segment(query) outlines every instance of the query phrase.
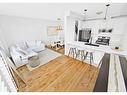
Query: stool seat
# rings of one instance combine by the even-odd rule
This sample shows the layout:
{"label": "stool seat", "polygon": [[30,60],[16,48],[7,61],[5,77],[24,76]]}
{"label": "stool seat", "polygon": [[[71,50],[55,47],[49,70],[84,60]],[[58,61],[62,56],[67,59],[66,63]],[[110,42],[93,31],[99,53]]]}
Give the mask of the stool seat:
{"label": "stool seat", "polygon": [[81,47],[77,47],[76,46],[77,50],[85,50],[85,49]]}
{"label": "stool seat", "polygon": [[76,48],[76,46],[74,45],[69,45],[69,48]]}
{"label": "stool seat", "polygon": [[68,57],[71,53],[73,55],[73,59],[76,53],[76,46],[74,45],[69,45],[69,50]]}
{"label": "stool seat", "polygon": [[[89,62],[90,60],[90,65],[91,67],[93,60],[94,62],[93,58],[93,55],[94,51],[92,50],[86,49],[86,55],[84,59],[86,59],[88,57],[90,58]],[[88,56],[88,52],[90,55],[91,56]]]}
{"label": "stool seat", "polygon": [[93,50],[85,49],[85,51],[90,53],[94,53],[94,51]]}
{"label": "stool seat", "polygon": [[76,47],[77,50],[75,59],[79,56],[80,56],[82,63],[84,59],[83,57],[86,55],[85,52],[85,48],[81,47],[76,46],[78,47]]}

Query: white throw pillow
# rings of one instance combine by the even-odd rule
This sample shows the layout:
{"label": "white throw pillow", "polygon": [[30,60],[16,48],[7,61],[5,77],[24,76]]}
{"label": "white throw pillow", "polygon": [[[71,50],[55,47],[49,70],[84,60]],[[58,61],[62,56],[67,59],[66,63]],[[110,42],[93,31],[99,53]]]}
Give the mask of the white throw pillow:
{"label": "white throw pillow", "polygon": [[24,55],[25,55],[29,54],[24,50],[19,47],[17,47],[18,52],[19,52]]}
{"label": "white throw pillow", "polygon": [[28,48],[29,47],[35,46],[35,41],[27,41]]}
{"label": "white throw pillow", "polygon": [[42,42],[43,41],[36,41],[36,45],[40,46]]}
{"label": "white throw pillow", "polygon": [[24,49],[24,50],[28,48],[26,44],[26,42],[23,42],[16,44],[16,46],[22,48],[20,49]]}

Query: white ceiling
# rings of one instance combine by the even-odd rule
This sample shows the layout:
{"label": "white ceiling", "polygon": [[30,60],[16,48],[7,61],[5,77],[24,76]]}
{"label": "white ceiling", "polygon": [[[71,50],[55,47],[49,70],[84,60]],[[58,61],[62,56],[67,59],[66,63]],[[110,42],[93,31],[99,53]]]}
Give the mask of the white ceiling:
{"label": "white ceiling", "polygon": [[[80,14],[82,14],[85,12],[82,10],[86,9],[88,10],[87,13],[87,17],[91,18],[96,17],[103,17],[105,12],[106,7],[105,5],[107,4],[101,3],[0,3],[0,15],[10,15],[14,16],[25,17],[38,18],[52,20],[57,20],[57,18],[59,18],[63,19],[64,17],[64,13],[69,10],[76,12]],[[114,15],[127,14],[127,4],[125,3],[112,3],[110,7],[108,13],[109,15],[114,16]],[[98,15],[95,13],[99,11],[103,11],[104,12],[100,15]]]}

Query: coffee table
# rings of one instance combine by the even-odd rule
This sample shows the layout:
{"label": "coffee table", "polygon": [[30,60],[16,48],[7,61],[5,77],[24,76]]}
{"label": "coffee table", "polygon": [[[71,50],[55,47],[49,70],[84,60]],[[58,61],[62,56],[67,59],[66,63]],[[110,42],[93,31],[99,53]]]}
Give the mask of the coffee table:
{"label": "coffee table", "polygon": [[37,55],[35,56],[33,56],[28,58],[28,62],[29,66],[33,68],[39,66],[37,65],[41,65],[40,64],[39,56]]}

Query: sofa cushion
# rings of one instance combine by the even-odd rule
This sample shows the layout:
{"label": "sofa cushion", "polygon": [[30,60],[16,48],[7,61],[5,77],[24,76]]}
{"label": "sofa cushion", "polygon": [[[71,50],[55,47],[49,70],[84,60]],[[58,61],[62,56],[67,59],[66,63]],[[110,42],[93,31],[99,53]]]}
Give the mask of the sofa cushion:
{"label": "sofa cushion", "polygon": [[28,47],[32,47],[36,45],[35,41],[28,41],[26,42],[28,46]]}
{"label": "sofa cushion", "polygon": [[20,49],[26,50],[28,47],[26,43],[27,42],[21,42],[17,44],[16,45],[16,46],[22,48]]}
{"label": "sofa cushion", "polygon": [[28,54],[27,51],[24,50],[19,47],[17,47],[17,51],[21,53],[21,54],[26,56]]}
{"label": "sofa cushion", "polygon": [[36,41],[36,45],[40,46],[42,43],[42,41]]}

